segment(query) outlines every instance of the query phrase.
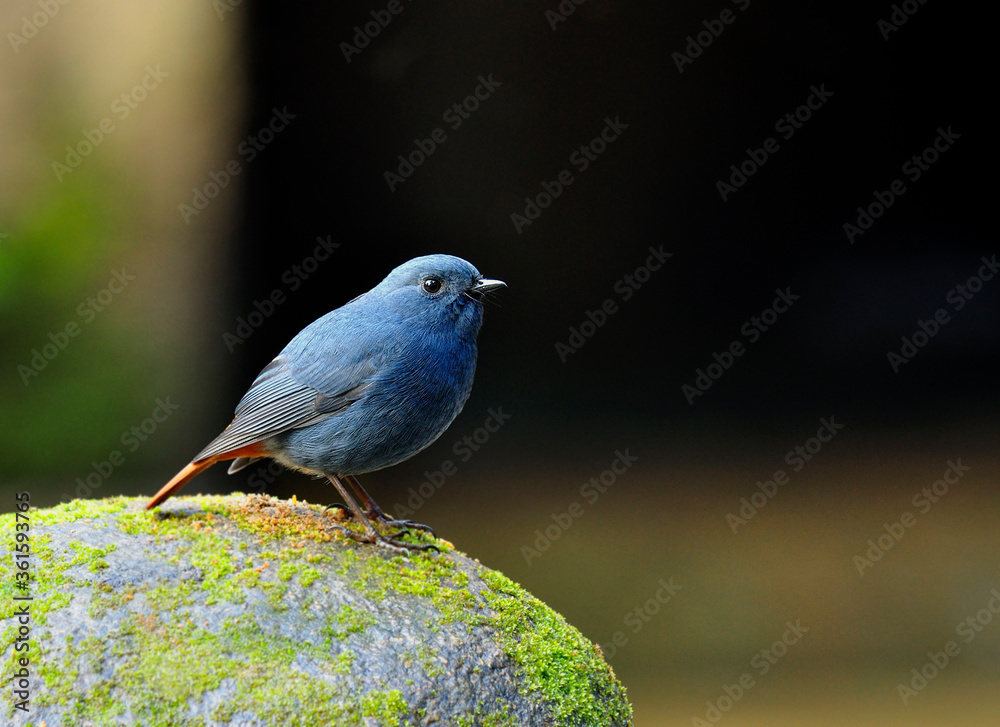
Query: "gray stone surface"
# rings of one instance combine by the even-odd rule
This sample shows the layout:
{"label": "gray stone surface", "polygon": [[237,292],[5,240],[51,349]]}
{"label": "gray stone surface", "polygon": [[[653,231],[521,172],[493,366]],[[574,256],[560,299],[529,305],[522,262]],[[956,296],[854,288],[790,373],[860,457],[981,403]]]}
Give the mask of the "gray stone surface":
{"label": "gray stone surface", "polygon": [[[623,690],[598,650],[556,614],[500,574],[490,571],[438,540],[443,552],[404,557],[342,538],[330,528],[339,512],[262,496],[175,498],[158,513],[145,512],[139,500],[76,501],[50,510],[30,511],[31,602],[17,601],[12,556],[0,563],[5,685],[17,669],[15,605],[29,604],[29,713],[15,710],[6,699],[0,723],[59,725],[627,725],[632,715]],[[0,517],[0,532],[13,550],[14,517]]]}

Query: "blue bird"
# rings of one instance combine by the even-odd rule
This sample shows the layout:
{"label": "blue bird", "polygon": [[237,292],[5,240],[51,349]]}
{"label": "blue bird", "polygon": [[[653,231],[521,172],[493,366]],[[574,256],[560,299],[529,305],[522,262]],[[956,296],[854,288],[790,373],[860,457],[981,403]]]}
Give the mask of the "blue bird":
{"label": "blue bird", "polygon": [[[397,465],[432,444],[460,413],[471,392],[477,357],[477,338],[483,316],[482,294],[506,285],[501,281],[483,278],[476,268],[461,258],[440,254],[415,258],[394,269],[379,285],[308,325],[265,367],[239,403],[232,423],[152,498],[146,509],[159,505],[205,469],[218,461],[233,460],[229,474],[267,456],[291,469],[330,479],[365,532],[340,528],[349,538],[395,550],[430,548],[397,539],[409,526],[434,532],[427,526],[386,516],[354,476]],[[385,536],[374,527],[373,522],[405,529]]]}

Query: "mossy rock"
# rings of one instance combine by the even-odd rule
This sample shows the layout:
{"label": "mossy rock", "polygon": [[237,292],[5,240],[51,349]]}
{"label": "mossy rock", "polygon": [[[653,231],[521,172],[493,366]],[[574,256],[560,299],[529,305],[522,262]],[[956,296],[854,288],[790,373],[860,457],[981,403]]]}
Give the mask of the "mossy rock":
{"label": "mossy rock", "polygon": [[[262,496],[235,496],[175,498],[154,514],[143,510],[144,501],[130,498],[70,502],[49,510],[30,510],[31,579],[27,593],[18,589],[12,557],[0,563],[4,703],[0,721],[20,725],[379,725],[569,725],[589,727],[632,724],[626,694],[597,648],[557,614],[501,574],[481,566],[441,540],[433,541],[442,551],[402,556],[346,539],[331,528],[340,511]],[[11,700],[12,677],[26,653],[29,660],[30,712],[16,711]],[[12,615],[26,603],[30,613],[29,651],[14,651],[19,625]],[[0,531],[10,552],[14,552],[15,517],[0,515]],[[33,601],[14,601],[14,596],[28,594]]]}

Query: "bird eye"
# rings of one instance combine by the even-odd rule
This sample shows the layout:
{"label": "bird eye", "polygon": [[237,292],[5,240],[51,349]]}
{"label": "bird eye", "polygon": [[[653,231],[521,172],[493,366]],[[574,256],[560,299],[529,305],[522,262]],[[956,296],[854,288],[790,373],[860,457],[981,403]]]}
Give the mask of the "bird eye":
{"label": "bird eye", "polygon": [[442,285],[440,280],[436,278],[426,278],[422,284],[424,291],[431,294],[437,294],[441,289]]}

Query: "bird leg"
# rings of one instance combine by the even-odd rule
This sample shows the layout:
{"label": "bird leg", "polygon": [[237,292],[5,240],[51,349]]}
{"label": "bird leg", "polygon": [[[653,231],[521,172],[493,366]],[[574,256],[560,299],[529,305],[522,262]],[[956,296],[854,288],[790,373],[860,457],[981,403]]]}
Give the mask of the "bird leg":
{"label": "bird leg", "polygon": [[433,527],[410,520],[392,518],[382,511],[371,496],[354,476],[349,475],[344,478],[353,486],[363,503],[367,517],[380,523],[391,527],[396,526],[403,528],[394,535],[398,536],[405,533],[411,528],[422,530],[429,533],[432,537],[437,537]]}
{"label": "bird leg", "polygon": [[339,477],[332,475],[328,477],[347,503],[348,507],[355,518],[363,527],[365,532],[360,533],[339,525],[331,526],[346,536],[356,541],[374,544],[395,552],[405,554],[413,550],[425,551],[433,549],[438,550],[435,546],[423,544],[412,544],[397,539],[393,536],[385,536],[378,532],[350,492],[348,486],[343,483]]}

